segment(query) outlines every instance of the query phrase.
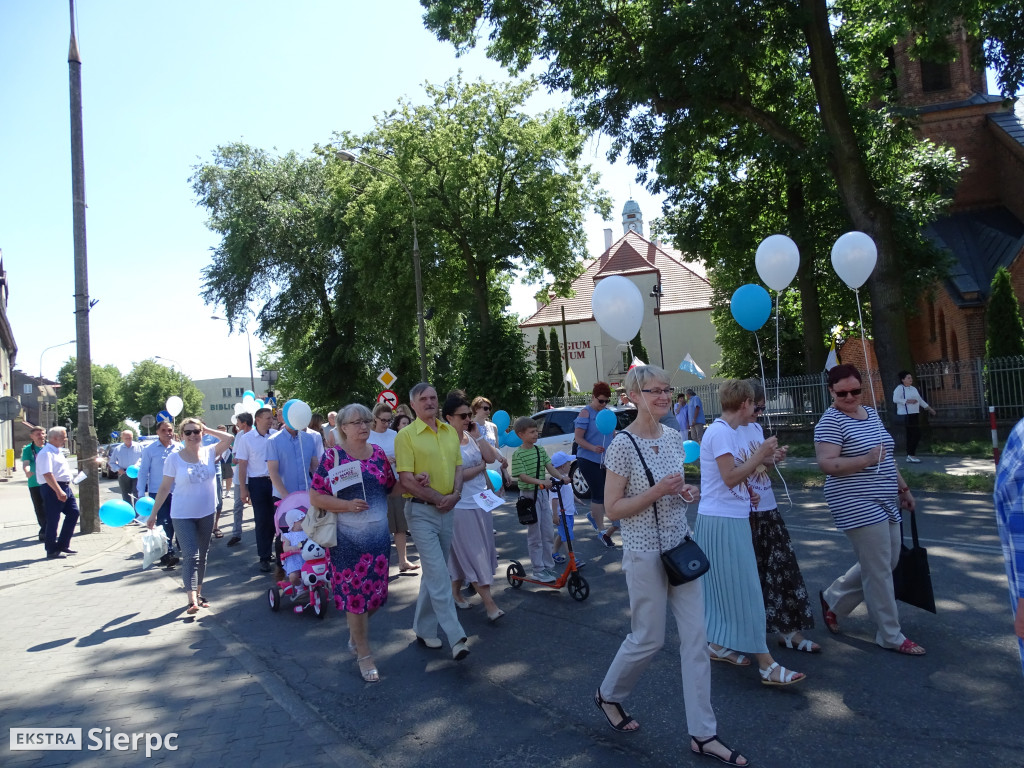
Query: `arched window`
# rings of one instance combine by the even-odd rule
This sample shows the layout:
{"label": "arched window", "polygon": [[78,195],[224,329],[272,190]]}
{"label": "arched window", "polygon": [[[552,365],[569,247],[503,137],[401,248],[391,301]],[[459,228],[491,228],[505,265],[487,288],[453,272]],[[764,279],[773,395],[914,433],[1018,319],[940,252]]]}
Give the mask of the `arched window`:
{"label": "arched window", "polygon": [[959,367],[960,365],[960,356],[957,333],[953,330],[950,335],[951,337],[951,358],[953,374],[953,384],[954,388],[958,389],[962,388],[962,384]]}
{"label": "arched window", "polygon": [[937,62],[922,60],[920,65],[922,93],[926,93],[947,90],[951,87],[950,63],[946,62]]}

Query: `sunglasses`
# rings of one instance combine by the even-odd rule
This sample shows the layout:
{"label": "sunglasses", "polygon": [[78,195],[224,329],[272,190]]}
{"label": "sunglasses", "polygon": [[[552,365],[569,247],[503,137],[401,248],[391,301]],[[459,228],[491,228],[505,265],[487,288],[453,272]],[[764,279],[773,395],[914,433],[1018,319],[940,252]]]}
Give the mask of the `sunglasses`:
{"label": "sunglasses", "polygon": [[610,399],[604,398],[597,398],[597,402],[604,405],[608,403]]}
{"label": "sunglasses", "polygon": [[753,408],[755,413],[762,412],[766,410],[766,406],[764,405],[757,405]]}
{"label": "sunglasses", "polygon": [[861,395],[863,389],[857,388],[846,391],[833,390],[833,394],[838,398],[844,398],[848,396],[852,396],[855,397]]}
{"label": "sunglasses", "polygon": [[182,431],[183,436],[193,436],[201,434],[201,430],[197,429],[187,429]]}
{"label": "sunglasses", "polygon": [[453,414],[454,417],[459,418],[465,419],[469,419],[473,416],[470,412],[466,412],[464,413],[457,413]]}

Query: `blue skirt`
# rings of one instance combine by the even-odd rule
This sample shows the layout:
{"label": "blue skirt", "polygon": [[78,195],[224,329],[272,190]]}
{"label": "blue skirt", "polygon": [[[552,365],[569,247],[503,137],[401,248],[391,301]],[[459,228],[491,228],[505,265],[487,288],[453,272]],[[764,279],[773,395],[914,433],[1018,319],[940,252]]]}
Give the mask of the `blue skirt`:
{"label": "blue skirt", "polygon": [[694,538],[708,557],[710,569],[701,579],[704,601],[707,638],[710,643],[747,654],[768,653],[766,641],[766,616],[748,518],[729,518],[698,514],[695,527]]}

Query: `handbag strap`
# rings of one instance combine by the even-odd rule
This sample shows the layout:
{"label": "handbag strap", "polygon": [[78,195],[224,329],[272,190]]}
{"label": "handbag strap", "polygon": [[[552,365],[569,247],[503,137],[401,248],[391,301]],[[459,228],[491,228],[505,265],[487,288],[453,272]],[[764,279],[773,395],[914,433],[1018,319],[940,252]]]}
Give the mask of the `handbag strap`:
{"label": "handbag strap", "polygon": [[[633,445],[636,451],[649,483],[652,488],[656,485],[653,475],[647,464],[638,444],[634,438],[626,429],[621,432],[626,435]],[[656,533],[658,540],[659,552],[664,551],[660,535],[660,520],[659,522],[657,503],[658,499],[656,499],[653,505],[656,525]]]}
{"label": "handbag strap", "polygon": [[[535,445],[535,449],[537,452],[537,464],[536,475],[537,479],[541,479],[540,476],[541,465],[540,460],[540,447]],[[533,496],[535,503],[538,497],[540,486],[536,485],[535,484]]]}

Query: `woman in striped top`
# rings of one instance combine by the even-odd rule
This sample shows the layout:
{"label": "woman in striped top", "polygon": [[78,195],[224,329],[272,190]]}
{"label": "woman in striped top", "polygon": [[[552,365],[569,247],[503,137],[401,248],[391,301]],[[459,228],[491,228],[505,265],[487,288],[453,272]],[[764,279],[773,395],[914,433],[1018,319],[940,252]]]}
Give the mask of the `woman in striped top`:
{"label": "woman in striped top", "polygon": [[828,372],[828,386],[834,402],[816,426],[814,436],[818,465],[826,472],[825,495],[837,527],[847,534],[858,561],[819,595],[826,626],[834,634],[839,633],[838,616],[846,616],[863,601],[866,605],[870,616],[877,626],[875,641],[879,646],[909,655],[924,655],[925,649],[902,635],[893,588],[892,571],[898,561],[901,547],[900,508],[913,510],[915,501],[893,458],[894,441],[886,431],[875,409],[860,404],[861,376],[855,365],[838,365]]}

